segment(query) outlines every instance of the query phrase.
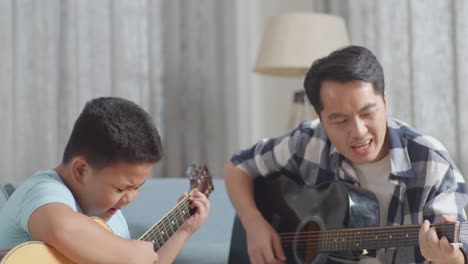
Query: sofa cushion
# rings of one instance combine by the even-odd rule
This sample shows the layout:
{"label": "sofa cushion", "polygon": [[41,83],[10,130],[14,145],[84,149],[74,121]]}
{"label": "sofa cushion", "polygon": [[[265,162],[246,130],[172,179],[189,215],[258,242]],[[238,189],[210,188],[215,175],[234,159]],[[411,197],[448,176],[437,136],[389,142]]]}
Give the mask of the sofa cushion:
{"label": "sofa cushion", "polygon": [[5,189],[3,184],[0,184],[0,211],[3,208],[6,203],[9,196],[7,191]]}
{"label": "sofa cushion", "polygon": [[9,198],[12,195],[16,188],[16,185],[10,184],[12,183],[8,183],[4,185],[4,188]]}
{"label": "sofa cushion", "polygon": [[13,184],[7,183],[9,184],[0,184],[0,210],[4,207],[8,199],[13,193],[17,187],[19,185],[17,184]]}

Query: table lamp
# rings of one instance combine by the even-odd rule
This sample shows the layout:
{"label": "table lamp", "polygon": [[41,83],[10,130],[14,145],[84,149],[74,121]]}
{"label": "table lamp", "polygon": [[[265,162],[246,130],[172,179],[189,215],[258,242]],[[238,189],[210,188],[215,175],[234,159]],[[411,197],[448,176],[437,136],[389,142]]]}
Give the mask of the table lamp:
{"label": "table lamp", "polygon": [[[327,55],[338,48],[346,46],[350,44],[345,24],[344,19],[340,17],[332,15],[317,13],[288,13],[271,17],[268,22],[264,31],[254,69],[256,73],[273,76],[303,78],[306,74],[313,62],[317,59]],[[289,126],[291,128],[295,127],[299,122],[307,118],[307,115],[314,115],[312,109],[305,99],[305,95],[303,90],[295,92],[293,99],[293,104]]]}

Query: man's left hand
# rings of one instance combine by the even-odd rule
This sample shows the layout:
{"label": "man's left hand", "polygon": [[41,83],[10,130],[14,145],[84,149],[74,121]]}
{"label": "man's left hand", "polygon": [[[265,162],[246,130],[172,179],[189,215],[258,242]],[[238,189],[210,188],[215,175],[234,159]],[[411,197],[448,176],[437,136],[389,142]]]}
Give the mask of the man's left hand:
{"label": "man's left hand", "polygon": [[[460,249],[461,245],[458,243],[450,243],[444,235],[440,240],[438,237],[435,227],[431,227],[429,220],[424,220],[419,232],[419,241],[421,253],[425,258],[433,263],[442,264],[446,264],[465,263],[464,255]],[[456,215],[443,215],[441,219],[445,222],[456,222]]]}

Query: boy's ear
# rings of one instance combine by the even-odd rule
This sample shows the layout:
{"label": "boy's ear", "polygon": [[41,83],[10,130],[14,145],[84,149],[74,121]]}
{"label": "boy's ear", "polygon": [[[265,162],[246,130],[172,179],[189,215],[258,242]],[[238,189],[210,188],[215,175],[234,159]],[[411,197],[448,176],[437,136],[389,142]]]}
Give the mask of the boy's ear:
{"label": "boy's ear", "polygon": [[83,183],[84,182],[84,178],[88,172],[90,168],[88,161],[84,157],[80,156],[76,156],[78,157],[73,158],[71,166],[72,172],[72,176],[75,182],[79,183]]}

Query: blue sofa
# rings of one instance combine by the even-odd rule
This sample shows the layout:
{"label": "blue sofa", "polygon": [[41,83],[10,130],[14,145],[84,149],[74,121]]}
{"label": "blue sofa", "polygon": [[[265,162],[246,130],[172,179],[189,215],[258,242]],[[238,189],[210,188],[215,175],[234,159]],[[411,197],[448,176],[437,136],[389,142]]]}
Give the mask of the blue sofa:
{"label": "blue sofa", "polygon": [[[194,234],[189,239],[174,262],[174,264],[194,263],[213,264],[221,264],[228,263],[232,227],[234,219],[235,213],[227,196],[222,179],[213,179],[214,189],[209,198],[211,206],[210,214],[202,227]],[[132,203],[122,210],[126,217],[132,237],[138,238],[177,204],[177,198],[184,192],[189,191],[189,180],[184,178],[156,179],[152,178],[147,180],[140,190],[139,194]],[[10,184],[0,185],[0,211],[8,197],[14,190],[14,186]]]}
{"label": "blue sofa", "polygon": [[[177,258],[174,264],[194,263],[213,264],[223,264],[228,263],[228,257],[230,248],[231,232],[235,214],[228,197],[222,179],[213,179],[214,190],[209,197],[211,208],[210,213],[205,223],[197,232],[192,235],[184,246]],[[132,203],[122,210],[126,217],[132,237],[136,239],[174,207],[177,203],[177,198],[184,192],[189,191],[189,183],[188,179],[182,178],[158,179],[148,179],[140,190],[139,194]]]}

